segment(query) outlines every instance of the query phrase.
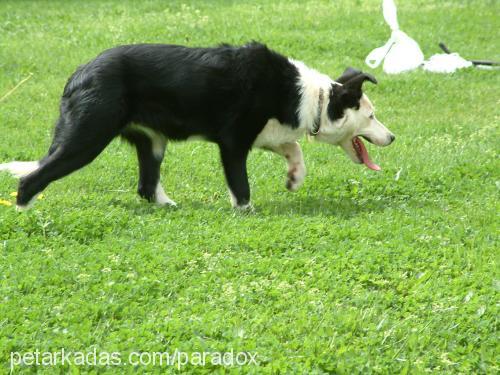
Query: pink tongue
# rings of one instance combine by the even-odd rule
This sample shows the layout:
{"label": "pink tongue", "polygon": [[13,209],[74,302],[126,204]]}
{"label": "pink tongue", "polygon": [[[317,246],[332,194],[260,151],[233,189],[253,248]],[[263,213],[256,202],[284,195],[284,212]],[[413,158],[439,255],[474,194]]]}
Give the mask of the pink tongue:
{"label": "pink tongue", "polygon": [[372,162],[364,145],[360,138],[356,137],[352,141],[357,144],[360,152],[360,155],[364,164],[369,168],[376,171],[380,171],[382,169],[378,165]]}

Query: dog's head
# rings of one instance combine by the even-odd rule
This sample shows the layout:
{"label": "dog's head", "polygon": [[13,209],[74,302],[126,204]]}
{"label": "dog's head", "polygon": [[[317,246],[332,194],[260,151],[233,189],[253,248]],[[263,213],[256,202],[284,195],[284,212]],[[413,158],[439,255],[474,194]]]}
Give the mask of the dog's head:
{"label": "dog's head", "polygon": [[318,141],[341,146],[353,162],[366,165],[369,169],[380,170],[380,167],[372,162],[360,137],[378,146],[387,146],[393,142],[396,137],[385,126],[375,118],[374,107],[368,98],[362,91],[362,84],[367,81],[377,84],[376,79],[371,75],[349,67],[332,85],[326,107],[326,112],[323,117],[319,131],[316,137]]}

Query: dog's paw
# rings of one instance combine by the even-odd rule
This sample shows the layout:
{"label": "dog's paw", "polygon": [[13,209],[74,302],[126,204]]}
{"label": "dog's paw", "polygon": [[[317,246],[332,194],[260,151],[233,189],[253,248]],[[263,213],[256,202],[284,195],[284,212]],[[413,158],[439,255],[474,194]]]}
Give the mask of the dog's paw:
{"label": "dog's paw", "polygon": [[246,214],[251,214],[255,212],[255,208],[254,207],[251,203],[241,205],[233,206],[233,209],[235,213]]}
{"label": "dog's paw", "polygon": [[175,207],[177,206],[176,202],[169,198],[166,194],[162,186],[158,182],[156,189],[154,197],[155,204],[159,206],[171,206]]}
{"label": "dog's paw", "polygon": [[16,211],[19,212],[24,212],[29,210],[32,208],[40,193],[38,193],[30,199],[27,203],[23,204],[16,204]]}
{"label": "dog's paw", "polygon": [[286,187],[289,191],[293,192],[298,190],[302,184],[303,184],[306,172],[304,167],[300,165],[296,165],[289,170],[287,176]]}
{"label": "dog's paw", "polygon": [[160,207],[170,206],[171,207],[177,207],[177,203],[171,199],[168,196],[161,199],[157,199],[155,202],[156,205]]}

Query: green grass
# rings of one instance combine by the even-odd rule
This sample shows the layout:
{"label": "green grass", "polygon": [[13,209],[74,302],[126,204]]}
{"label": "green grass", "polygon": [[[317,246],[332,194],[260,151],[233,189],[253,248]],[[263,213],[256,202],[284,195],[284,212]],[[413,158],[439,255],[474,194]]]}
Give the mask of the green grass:
{"label": "green grass", "polygon": [[[370,146],[371,157],[384,168],[380,174],[351,163],[339,148],[302,141],[309,174],[302,189],[294,194],[285,191],[285,163],[277,156],[255,150],[248,160],[255,213],[239,214],[231,211],[215,145],[199,142],[170,144],[161,173],[168,194],[180,205],[178,209],[161,209],[143,202],[136,196],[137,166],[134,150],[116,140],[92,165],[50,186],[31,212],[19,214],[13,208],[0,205],[0,374],[9,370],[9,352],[50,351],[122,351],[238,351],[257,352],[258,367],[185,366],[180,370],[198,373],[233,371],[247,373],[499,373],[498,294],[500,287],[498,263],[499,161],[499,71],[463,70],[449,76],[418,71],[398,76],[387,76],[379,70],[373,71],[380,84],[366,89],[378,109],[378,116],[398,137],[391,147],[380,149]],[[0,162],[38,159],[47,151],[64,82],[76,67],[112,45],[140,42],[165,42],[200,46],[258,40],[336,78],[347,65],[367,69],[363,62],[368,52],[388,40],[389,32],[381,16],[380,1],[84,1],[33,1],[1,0],[0,5],[0,97],[32,72],[34,76],[0,104]],[[439,52],[437,43],[442,40],[465,57],[500,59],[498,37],[500,5],[495,1],[399,1],[400,27],[419,42],[426,56]],[[62,367],[61,372],[177,372],[176,368],[156,367]],[[17,182],[4,174],[0,175],[0,199],[12,201]],[[53,368],[18,366],[15,373],[54,372]]]}

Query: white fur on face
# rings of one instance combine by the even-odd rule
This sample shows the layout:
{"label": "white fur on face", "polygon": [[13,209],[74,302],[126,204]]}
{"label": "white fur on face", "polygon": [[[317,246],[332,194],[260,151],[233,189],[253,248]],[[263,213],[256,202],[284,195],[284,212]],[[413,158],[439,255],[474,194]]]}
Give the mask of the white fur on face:
{"label": "white fur on face", "polygon": [[390,144],[393,139],[392,133],[381,123],[376,118],[374,112],[374,108],[367,96],[364,93],[360,101],[360,105],[359,109],[347,109],[346,112],[347,119],[345,125],[345,135],[343,140],[341,140],[340,145],[352,161],[356,163],[360,163],[362,162],[359,158],[354,148],[352,141],[354,137],[359,136],[364,137],[374,144],[382,147]]}
{"label": "white fur on face", "polygon": [[357,136],[364,136],[373,143],[379,146],[387,146],[393,141],[393,134],[381,123],[376,118],[374,114],[374,108],[367,96],[363,94],[360,100],[360,105],[359,109],[349,108],[345,111],[344,117],[333,122],[328,121],[323,128],[320,128],[320,132],[316,137],[318,141],[341,146],[350,158],[357,163],[361,162],[357,156],[352,144],[353,138]]}
{"label": "white fur on face", "polygon": [[363,136],[371,140],[375,145],[382,146],[387,146],[393,141],[393,134],[381,123],[375,118],[375,109],[367,96],[363,95],[360,101],[360,107],[357,114],[358,118],[353,117],[355,122],[359,124],[357,131],[354,136]]}
{"label": "white fur on face", "polygon": [[6,171],[13,175],[14,177],[19,178],[23,177],[29,174],[38,169],[39,165],[39,161],[28,161],[24,162],[18,161],[14,161],[4,164],[0,164],[0,171]]}
{"label": "white fur on face", "polygon": [[298,111],[300,128],[307,132],[311,130],[318,113],[319,94],[321,89],[323,89],[324,97],[322,108],[320,108],[320,124],[319,133],[314,137],[318,141],[341,146],[348,143],[352,148],[351,141],[356,136],[364,136],[368,138],[375,144],[381,146],[385,146],[391,143],[393,139],[392,133],[374,117],[370,118],[374,111],[373,106],[367,96],[363,94],[360,100],[360,107],[358,110],[352,109],[347,109],[343,118],[330,122],[327,112],[329,101],[329,94],[332,84],[341,85],[327,76],[307,67],[306,65],[298,61],[290,60],[298,69],[300,76],[298,84],[302,95]]}

